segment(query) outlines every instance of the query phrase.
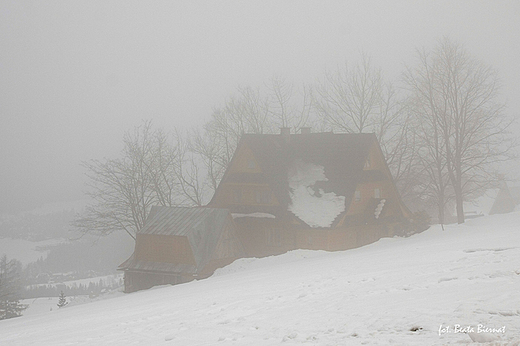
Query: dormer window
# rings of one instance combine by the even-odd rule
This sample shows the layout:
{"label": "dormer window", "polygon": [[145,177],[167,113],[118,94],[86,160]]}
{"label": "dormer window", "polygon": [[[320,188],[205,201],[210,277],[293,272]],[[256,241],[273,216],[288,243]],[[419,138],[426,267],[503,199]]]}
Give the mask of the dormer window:
{"label": "dormer window", "polygon": [[369,156],[365,162],[364,169],[370,169],[370,158]]}
{"label": "dormer window", "polygon": [[358,190],[356,190],[355,193],[355,201],[357,202],[361,201],[361,192]]}
{"label": "dormer window", "polygon": [[242,202],[242,192],[240,188],[237,188],[233,189],[233,202],[236,204],[238,204]]}
{"label": "dormer window", "polygon": [[255,194],[256,203],[259,204],[270,204],[271,200],[271,191],[267,190],[257,190]]}

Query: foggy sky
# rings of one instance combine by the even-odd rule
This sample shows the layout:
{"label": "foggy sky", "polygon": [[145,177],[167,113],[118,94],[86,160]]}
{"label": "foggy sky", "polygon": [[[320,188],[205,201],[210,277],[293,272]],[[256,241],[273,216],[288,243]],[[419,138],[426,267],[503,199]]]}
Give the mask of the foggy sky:
{"label": "foggy sky", "polygon": [[240,86],[259,86],[274,75],[283,76],[296,84],[313,81],[345,61],[355,62],[363,51],[372,57],[374,64],[381,67],[388,78],[397,79],[405,64],[412,64],[416,47],[430,48],[445,35],[465,45],[471,54],[497,69],[503,80],[503,95],[508,101],[510,115],[518,115],[520,108],[520,1],[514,1],[231,1],[4,1],[0,6],[0,213],[30,209],[49,202],[81,199],[85,179],[79,162],[90,159],[116,156],[121,149],[122,135],[145,119],[153,119],[155,125],[169,129],[199,125],[209,118],[212,108],[219,105]]}

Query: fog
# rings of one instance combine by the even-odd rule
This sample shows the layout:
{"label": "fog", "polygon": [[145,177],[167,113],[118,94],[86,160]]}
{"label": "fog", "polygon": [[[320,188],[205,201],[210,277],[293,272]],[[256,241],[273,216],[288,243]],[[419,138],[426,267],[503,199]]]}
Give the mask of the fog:
{"label": "fog", "polygon": [[296,84],[313,81],[345,61],[356,62],[362,52],[372,57],[374,64],[382,68],[387,78],[397,80],[405,64],[413,63],[415,48],[431,47],[445,35],[465,45],[471,54],[497,69],[503,81],[502,93],[508,104],[507,113],[518,117],[520,106],[520,39],[520,3],[516,1],[220,1],[151,2],[133,1],[1,1],[0,10],[0,213],[22,211],[53,202],[81,199],[85,178],[80,163],[85,160],[116,156],[121,148],[123,132],[140,124],[142,119],[153,119],[155,125],[168,129],[200,126],[211,114],[212,108],[219,105],[240,86],[261,85],[274,75],[283,76]]}

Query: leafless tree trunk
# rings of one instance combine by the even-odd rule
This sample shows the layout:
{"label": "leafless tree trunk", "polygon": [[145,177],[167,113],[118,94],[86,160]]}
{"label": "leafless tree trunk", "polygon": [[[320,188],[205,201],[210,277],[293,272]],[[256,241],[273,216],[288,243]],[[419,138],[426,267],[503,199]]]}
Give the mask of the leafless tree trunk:
{"label": "leafless tree trunk", "polygon": [[464,223],[463,201],[476,189],[482,188],[494,178],[493,164],[511,158],[513,142],[506,131],[513,121],[503,114],[504,105],[497,101],[499,86],[497,74],[494,70],[471,58],[462,46],[444,38],[432,52],[419,51],[418,55],[420,63],[416,70],[408,69],[405,79],[412,93],[417,109],[419,128],[428,158],[425,162],[435,166],[435,175],[440,198],[446,189],[445,175],[448,179],[454,194],[458,223]]}
{"label": "leafless tree trunk", "polygon": [[443,142],[441,118],[445,111],[445,103],[440,101],[436,92],[435,79],[439,72],[435,66],[429,66],[429,53],[418,51],[419,64],[415,69],[408,68],[404,75],[404,81],[411,93],[408,101],[410,110],[413,115],[412,121],[415,133],[418,139],[418,150],[420,166],[420,171],[423,176],[421,187],[421,194],[427,195],[435,201],[438,211],[439,224],[445,224],[445,210],[449,197],[447,191],[448,181],[446,152]]}

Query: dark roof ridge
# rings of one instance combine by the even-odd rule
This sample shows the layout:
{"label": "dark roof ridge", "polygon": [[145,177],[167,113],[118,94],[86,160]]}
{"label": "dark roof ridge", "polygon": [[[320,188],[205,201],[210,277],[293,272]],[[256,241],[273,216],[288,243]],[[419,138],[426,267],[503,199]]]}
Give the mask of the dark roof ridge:
{"label": "dark roof ridge", "polygon": [[[294,133],[289,134],[292,136],[301,136],[324,135],[351,136],[368,136],[375,135],[375,133],[373,132],[351,133],[343,132],[339,132],[326,131],[322,132],[314,132],[306,134]],[[274,136],[279,137],[283,136],[279,133],[243,133],[241,137],[241,138],[246,137],[263,137],[261,136],[267,137],[267,136],[271,137]]]}
{"label": "dark roof ridge", "polygon": [[152,209],[157,208],[168,208],[187,209],[211,209],[224,210],[228,210],[227,208],[215,207],[210,206],[206,205],[200,206],[169,206],[155,205],[151,207]]}

